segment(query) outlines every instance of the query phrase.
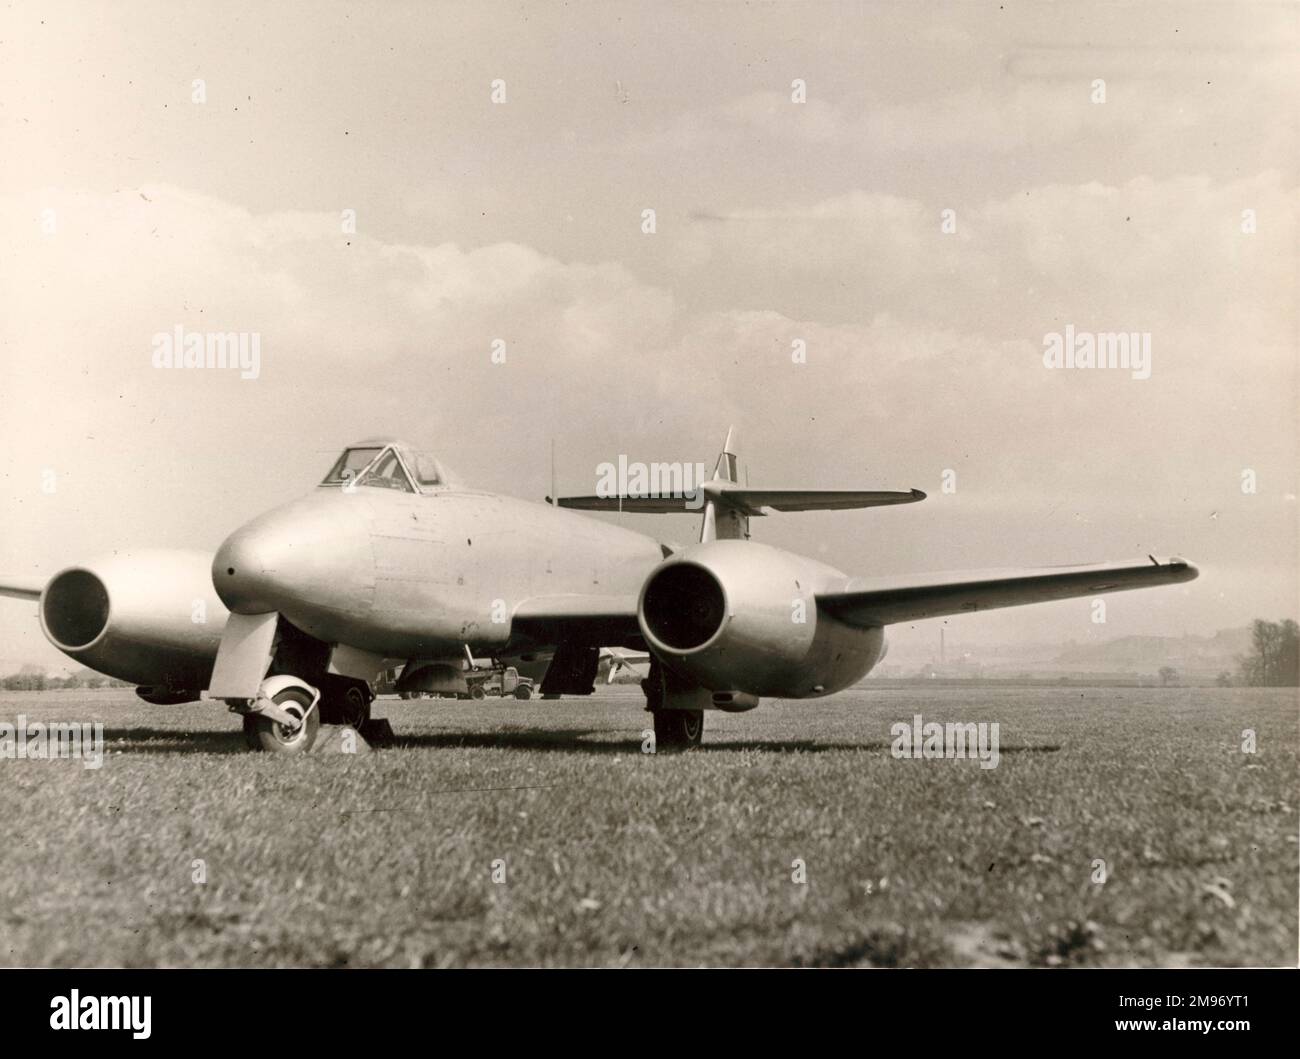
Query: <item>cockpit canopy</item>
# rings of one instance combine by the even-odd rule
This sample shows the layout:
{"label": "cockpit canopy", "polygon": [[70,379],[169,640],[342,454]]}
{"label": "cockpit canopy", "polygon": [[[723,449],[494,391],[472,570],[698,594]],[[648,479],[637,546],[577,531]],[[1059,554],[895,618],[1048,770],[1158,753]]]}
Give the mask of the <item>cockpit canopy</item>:
{"label": "cockpit canopy", "polygon": [[413,493],[425,493],[444,488],[451,484],[441,465],[431,457],[400,440],[388,438],[374,438],[361,441],[347,447],[334,463],[321,485],[330,486],[383,488]]}

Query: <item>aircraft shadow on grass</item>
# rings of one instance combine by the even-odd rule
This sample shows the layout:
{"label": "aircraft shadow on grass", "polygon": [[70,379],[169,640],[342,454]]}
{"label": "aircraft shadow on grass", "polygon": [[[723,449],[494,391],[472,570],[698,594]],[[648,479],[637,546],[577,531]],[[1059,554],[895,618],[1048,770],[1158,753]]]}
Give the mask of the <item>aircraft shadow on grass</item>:
{"label": "aircraft shadow on grass", "polygon": [[[617,740],[591,740],[586,737],[609,735],[609,730],[552,730],[469,733],[443,732],[396,736],[393,748],[464,748],[538,750],[614,755],[640,752],[641,738],[625,738]],[[794,738],[785,740],[771,739],[708,741],[689,752],[694,754],[721,751],[801,752],[814,753],[853,751],[887,752],[891,745],[889,741],[873,740],[858,742],[829,741],[807,738]],[[1060,745],[1001,746],[1001,754],[1058,752]]]}
{"label": "aircraft shadow on grass", "polygon": [[[447,731],[398,734],[392,742],[375,748],[386,752],[405,749],[512,749],[524,751],[548,751],[610,756],[639,753],[642,741],[639,733],[613,733],[608,729],[516,730],[501,732],[463,732]],[[232,754],[248,752],[241,731],[186,731],[173,729],[133,728],[104,731],[106,749],[110,752],[118,750],[133,754]],[[849,751],[888,752],[891,743],[880,740],[853,742],[797,738],[787,739],[730,740],[705,743],[691,753],[754,751],[769,753],[820,753]],[[1000,754],[1057,753],[1060,745],[1001,746]],[[618,738],[600,738],[616,734]]]}

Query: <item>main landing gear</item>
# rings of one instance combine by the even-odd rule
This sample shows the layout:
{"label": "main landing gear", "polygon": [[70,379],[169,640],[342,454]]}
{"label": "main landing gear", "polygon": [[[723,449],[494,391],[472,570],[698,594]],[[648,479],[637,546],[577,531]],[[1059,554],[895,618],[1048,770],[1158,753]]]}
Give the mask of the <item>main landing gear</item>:
{"label": "main landing gear", "polygon": [[692,749],[701,745],[704,725],[704,711],[652,709],[654,727],[656,752],[678,752]]}
{"label": "main landing gear", "polygon": [[323,723],[349,726],[359,731],[370,719],[374,695],[368,683],[362,680],[337,676],[328,676],[321,679],[321,708]]}
{"label": "main landing gear", "polygon": [[673,753],[693,749],[701,745],[704,726],[704,710],[664,708],[674,689],[672,676],[665,679],[665,670],[656,658],[652,658],[649,676],[640,683],[647,700],[647,710],[652,713],[654,729],[656,753]]}

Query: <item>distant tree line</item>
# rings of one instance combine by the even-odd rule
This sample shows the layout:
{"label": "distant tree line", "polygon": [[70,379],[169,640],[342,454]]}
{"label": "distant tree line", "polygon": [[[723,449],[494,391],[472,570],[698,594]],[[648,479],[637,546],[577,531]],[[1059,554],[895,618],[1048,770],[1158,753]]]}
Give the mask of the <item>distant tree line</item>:
{"label": "distant tree line", "polygon": [[107,677],[89,670],[80,670],[65,677],[47,676],[43,669],[33,666],[24,666],[16,673],[0,678],[0,687],[7,691],[34,691],[72,689],[94,689],[104,687],[126,687],[133,686],[125,682]]}
{"label": "distant tree line", "polygon": [[1239,671],[1241,683],[1250,686],[1274,687],[1283,686],[1293,687],[1300,686],[1300,627],[1294,619],[1275,622],[1257,619],[1252,624],[1252,648],[1250,654],[1239,659]]}

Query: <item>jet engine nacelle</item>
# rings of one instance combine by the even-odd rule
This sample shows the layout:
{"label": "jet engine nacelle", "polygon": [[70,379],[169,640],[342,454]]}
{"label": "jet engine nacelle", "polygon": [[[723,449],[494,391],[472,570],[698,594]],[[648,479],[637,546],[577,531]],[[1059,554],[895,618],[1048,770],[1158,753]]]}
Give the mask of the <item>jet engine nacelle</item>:
{"label": "jet engine nacelle", "polygon": [[39,606],[40,623],[48,640],[67,656],[101,673],[147,687],[156,702],[170,692],[194,691],[207,687],[228,614],[213,590],[210,554],[190,551],[150,550],[118,553],[66,568],[49,580],[41,594]]}
{"label": "jet engine nacelle", "polygon": [[715,540],[678,552],[657,567],[643,585],[638,604],[639,625],[649,646],[669,668],[707,688],[739,691],[761,696],[807,697],[828,694],[848,686],[864,676],[885,652],[882,628],[854,628],[817,611],[816,592],[844,581],[845,575],[825,565],[769,546],[738,540]]}

